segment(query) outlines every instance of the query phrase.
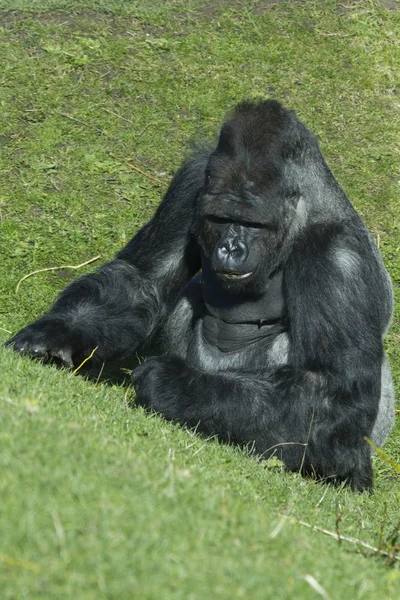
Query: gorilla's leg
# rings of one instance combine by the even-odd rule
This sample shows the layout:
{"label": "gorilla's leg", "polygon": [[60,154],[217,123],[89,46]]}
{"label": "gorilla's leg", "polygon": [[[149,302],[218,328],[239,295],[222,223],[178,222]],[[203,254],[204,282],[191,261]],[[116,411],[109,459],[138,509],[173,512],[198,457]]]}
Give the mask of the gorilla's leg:
{"label": "gorilla's leg", "polygon": [[382,446],[386,440],[393,426],[395,414],[394,409],[394,404],[395,400],[392,377],[390,366],[386,356],[385,355],[382,363],[381,386],[381,392],[378,413],[371,436],[371,440],[378,446]]}
{"label": "gorilla's leg", "polygon": [[289,470],[298,470],[334,481],[347,481],[354,490],[372,489],[372,472],[370,451],[362,436],[371,434],[371,425],[376,415],[368,414],[364,406],[352,397],[352,390],[340,390],[331,388],[331,384],[324,376],[287,366],[278,368],[269,374],[233,373],[205,373],[194,368],[178,357],[166,356],[150,358],[132,373],[139,404],[164,415],[167,419],[179,422],[207,435],[216,435],[224,441],[252,446],[256,453],[266,457],[275,455],[284,461]]}

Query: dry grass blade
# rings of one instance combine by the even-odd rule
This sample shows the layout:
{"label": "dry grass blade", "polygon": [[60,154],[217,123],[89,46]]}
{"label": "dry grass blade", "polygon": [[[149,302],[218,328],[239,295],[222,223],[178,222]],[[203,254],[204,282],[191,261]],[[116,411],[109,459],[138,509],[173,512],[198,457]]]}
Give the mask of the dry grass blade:
{"label": "dry grass blade", "polygon": [[394,470],[400,473],[400,467],[394,460],[389,457],[377,446],[367,437],[364,437],[365,441],[372,447],[381,459],[388,463],[392,466]]}
{"label": "dry grass blade", "polygon": [[352,544],[357,545],[372,551],[377,555],[381,555],[390,557],[392,559],[400,561],[400,556],[393,555],[387,551],[374,546],[351,536],[342,535],[337,533],[315,525],[310,524],[304,521],[291,518],[294,522],[299,524],[303,526],[322,533],[331,537],[341,542],[345,541]]}
{"label": "dry grass blade", "polygon": [[76,374],[83,366],[83,365],[91,359],[98,348],[98,346],[96,346],[92,351],[89,356],[88,356],[80,363],[78,367],[77,367],[73,370],[72,374]]}
{"label": "dry grass blade", "polygon": [[36,270],[25,275],[18,283],[14,292],[18,293],[21,283],[28,278],[34,275],[42,272],[58,270],[63,269],[71,269],[76,270],[81,268],[99,259],[101,255],[97,255],[97,256],[86,261],[78,265],[65,265],[46,268]]}
{"label": "dry grass blade", "polygon": [[327,600],[328,600],[329,597],[326,591],[312,575],[308,574],[307,574],[303,576],[303,578],[314,590],[317,593],[322,597]]}
{"label": "dry grass blade", "polygon": [[29,570],[34,571],[38,571],[39,569],[38,565],[29,561],[24,560],[12,557],[4,554],[0,554],[0,562],[8,566],[14,567],[18,567]]}
{"label": "dry grass blade", "polygon": [[114,154],[114,153],[110,152],[109,155],[113,158],[121,162],[123,162],[130,168],[138,172],[150,180],[160,185],[163,185],[163,182],[162,182],[158,179],[148,174],[136,166],[129,162],[127,162],[122,159]]}
{"label": "dry grass blade", "polygon": [[55,111],[55,113],[60,115],[61,116],[77,123],[86,127],[90,128],[111,139],[113,139],[121,143],[121,141],[117,137],[107,133],[106,131],[91,123],[86,122],[71,115],[61,112]]}

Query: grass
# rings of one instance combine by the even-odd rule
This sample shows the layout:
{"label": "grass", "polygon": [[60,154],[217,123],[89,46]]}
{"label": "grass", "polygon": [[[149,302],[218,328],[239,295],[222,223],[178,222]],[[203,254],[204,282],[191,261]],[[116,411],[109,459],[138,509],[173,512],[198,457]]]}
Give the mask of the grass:
{"label": "grass", "polygon": [[[79,265],[101,253],[101,262],[110,258],[150,216],[192,140],[214,135],[226,111],[244,97],[272,96],[291,106],[318,136],[328,162],[378,242],[399,298],[400,266],[399,156],[400,138],[398,66],[400,62],[400,11],[388,11],[375,1],[348,2],[346,8],[331,1],[271,5],[267,2],[136,1],[0,0],[0,116],[0,255],[0,342],[47,308],[54,296],[77,272],[65,268],[38,273],[15,286],[27,273],[60,265]],[[0,491],[0,586],[2,598],[140,598],[359,598],[394,599],[400,595],[399,533],[400,479],[389,463],[375,458],[375,495],[369,496],[323,486],[283,472],[279,464],[257,462],[242,451],[203,439],[134,408],[131,389],[96,383],[22,359],[1,348]],[[400,381],[399,307],[386,342],[398,393]],[[400,418],[384,452],[400,464]],[[373,545],[378,553],[344,539],[340,542],[302,522]],[[128,161],[153,179],[129,167]]]}

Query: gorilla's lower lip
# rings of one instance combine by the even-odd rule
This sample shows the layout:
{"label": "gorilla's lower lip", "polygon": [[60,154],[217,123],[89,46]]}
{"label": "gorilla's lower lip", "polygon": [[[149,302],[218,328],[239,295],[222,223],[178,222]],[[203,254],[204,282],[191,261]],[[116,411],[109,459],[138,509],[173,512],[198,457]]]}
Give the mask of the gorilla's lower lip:
{"label": "gorilla's lower lip", "polygon": [[218,276],[219,275],[227,279],[236,279],[234,280],[241,279],[245,279],[251,276],[254,272],[254,270],[252,270],[252,271],[244,273],[232,272],[218,272]]}

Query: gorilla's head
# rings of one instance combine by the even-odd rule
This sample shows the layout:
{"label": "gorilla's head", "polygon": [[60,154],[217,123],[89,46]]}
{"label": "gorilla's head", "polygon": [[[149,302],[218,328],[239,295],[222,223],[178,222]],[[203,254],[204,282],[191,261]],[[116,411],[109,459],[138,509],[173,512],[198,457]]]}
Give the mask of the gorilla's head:
{"label": "gorilla's head", "polygon": [[[296,161],[304,152],[304,131],[299,136],[299,127],[303,127],[292,113],[273,100],[256,103],[242,103],[222,128],[217,146],[211,155],[206,169],[204,191],[199,204],[200,243],[203,255],[203,271],[210,271],[217,277],[219,285],[234,292],[262,293],[267,287],[270,276],[282,264],[291,234],[299,218],[300,189],[294,184],[287,166]],[[302,205],[300,212],[306,211]],[[302,147],[298,142],[302,138]]]}

